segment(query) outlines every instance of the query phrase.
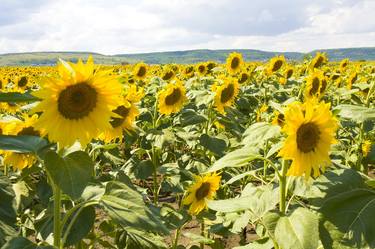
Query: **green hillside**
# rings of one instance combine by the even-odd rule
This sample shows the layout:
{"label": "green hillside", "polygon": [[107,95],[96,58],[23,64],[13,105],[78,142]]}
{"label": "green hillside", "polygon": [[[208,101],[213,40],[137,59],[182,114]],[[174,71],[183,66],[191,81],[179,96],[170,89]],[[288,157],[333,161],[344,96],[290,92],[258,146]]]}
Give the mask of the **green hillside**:
{"label": "green hillside", "polygon": [[[206,50],[197,50],[147,53],[135,54],[104,55],[102,54],[86,52],[39,52],[6,54],[0,55],[0,66],[31,65],[54,65],[59,58],[71,61],[75,61],[79,58],[86,58],[91,54],[94,58],[96,63],[103,64],[109,64],[132,63],[139,61],[143,61],[152,64],[159,64],[174,63],[187,64],[210,60],[224,62],[229,53],[236,51],[242,53],[246,61],[262,61],[267,60],[275,55],[284,54],[287,59],[296,60],[300,60],[310,54],[314,54],[316,50],[309,53],[287,52],[271,52],[248,49],[226,50]],[[318,50],[327,53],[330,60],[335,61],[345,58],[352,60],[375,60],[375,47],[370,48],[352,48],[336,49]]]}

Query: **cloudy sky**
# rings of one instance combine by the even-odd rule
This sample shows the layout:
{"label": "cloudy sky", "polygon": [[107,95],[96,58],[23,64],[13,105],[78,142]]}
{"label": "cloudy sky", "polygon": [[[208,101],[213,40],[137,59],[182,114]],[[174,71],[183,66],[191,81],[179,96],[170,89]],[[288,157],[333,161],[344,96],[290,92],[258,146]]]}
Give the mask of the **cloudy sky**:
{"label": "cloudy sky", "polygon": [[271,51],[310,51],[315,49],[330,48],[375,46],[375,0],[212,0],[47,0],[0,0],[0,53],[36,51],[86,51],[110,54],[199,49],[203,48],[214,49],[232,49],[247,48]]}

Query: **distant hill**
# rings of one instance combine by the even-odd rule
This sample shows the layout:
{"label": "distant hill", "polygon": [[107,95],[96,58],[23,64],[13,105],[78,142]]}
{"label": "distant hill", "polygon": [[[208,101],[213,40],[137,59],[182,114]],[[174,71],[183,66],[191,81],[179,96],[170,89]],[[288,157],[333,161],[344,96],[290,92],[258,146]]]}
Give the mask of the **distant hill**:
{"label": "distant hill", "polygon": [[[4,54],[0,55],[0,66],[11,65],[54,65],[58,58],[71,61],[76,61],[80,58],[86,59],[91,54],[94,58],[96,63],[101,64],[109,64],[134,63],[139,61],[143,61],[150,64],[163,64],[172,63],[187,64],[211,60],[220,62],[224,62],[229,53],[236,51],[242,53],[246,61],[262,61],[267,60],[276,55],[283,54],[287,59],[294,60],[301,60],[306,56],[315,54],[317,50],[308,53],[290,52],[271,52],[249,49],[243,49],[213,50],[203,49],[201,50],[175,51],[169,52],[158,52],[150,53],[128,54],[106,55],[88,52],[41,52],[19,53]],[[319,51],[327,53],[330,61],[337,61],[347,57],[351,60],[375,60],[375,47],[370,47],[366,48],[353,48],[331,49],[324,49]]]}

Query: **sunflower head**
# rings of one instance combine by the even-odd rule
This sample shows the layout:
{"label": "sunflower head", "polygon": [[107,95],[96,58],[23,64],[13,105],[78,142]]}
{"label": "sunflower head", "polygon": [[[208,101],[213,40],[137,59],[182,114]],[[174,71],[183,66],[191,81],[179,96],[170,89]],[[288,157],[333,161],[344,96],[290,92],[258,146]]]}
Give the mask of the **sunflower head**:
{"label": "sunflower head", "polygon": [[345,59],[343,59],[340,63],[339,68],[340,66],[340,72],[343,73],[345,72],[349,64],[349,59],[347,58]]}
{"label": "sunflower head", "polygon": [[327,87],[327,79],[321,71],[314,71],[313,73],[308,76],[306,84],[305,93],[305,98],[309,99],[312,98],[316,97],[320,98],[324,93]]}
{"label": "sunflower head", "polygon": [[184,67],[182,71],[185,78],[191,78],[194,74],[194,66],[190,65],[188,65]]}
{"label": "sunflower head", "polygon": [[196,70],[200,76],[204,76],[208,73],[208,69],[206,63],[200,63],[197,65],[197,69]]}
{"label": "sunflower head", "polygon": [[285,116],[284,114],[277,111],[275,111],[273,117],[274,115],[273,121],[272,119],[272,124],[275,125],[279,125],[277,126],[283,127],[285,122]]}
{"label": "sunflower head", "polygon": [[363,156],[366,157],[367,157],[367,156],[371,150],[372,144],[370,140],[365,140],[362,144],[361,148],[362,150]]}
{"label": "sunflower head", "polygon": [[228,57],[226,61],[226,66],[227,70],[230,74],[234,74],[240,71],[243,65],[243,61],[242,54],[236,52],[232,52]]}
{"label": "sunflower head", "polygon": [[166,81],[170,81],[170,80],[174,79],[176,74],[172,67],[168,67],[164,69],[162,73],[161,78]]}
{"label": "sunflower head", "polygon": [[119,105],[121,101],[120,96],[122,87],[116,76],[110,75],[110,71],[104,71],[94,68],[93,58],[90,57],[85,65],[80,59],[76,64],[66,62],[62,60],[58,64],[57,68],[59,75],[56,77],[51,76],[45,79],[40,90],[32,93],[41,99],[41,102],[34,108],[34,112],[41,112],[42,114],[34,126],[39,130],[45,131],[43,135],[47,134],[50,140],[56,142],[62,147],[70,146],[78,139],[83,147],[102,132],[110,127],[110,119],[112,115],[112,110]]}
{"label": "sunflower head", "polygon": [[133,69],[133,74],[134,78],[138,80],[142,80],[146,78],[147,77],[148,69],[148,65],[142,62],[137,64],[136,64]]}
{"label": "sunflower head", "polygon": [[357,71],[353,71],[348,78],[347,84],[347,88],[350,89],[351,89],[353,84],[357,81],[358,75]]}
{"label": "sunflower head", "polygon": [[169,83],[164,89],[159,92],[158,97],[158,107],[159,111],[161,114],[170,115],[170,114],[179,112],[182,108],[184,104],[187,100],[186,93],[186,89],[181,81],[178,81],[174,83]]}
{"label": "sunflower head", "polygon": [[190,205],[189,209],[189,213],[193,215],[197,215],[198,214],[207,207],[207,200],[210,200],[214,198],[217,190],[219,189],[220,184],[221,176],[215,173],[209,174],[202,176],[196,176],[194,184],[189,187],[187,191],[183,200],[183,205]]}
{"label": "sunflower head", "polygon": [[239,85],[237,79],[230,77],[218,77],[220,78],[222,82],[219,86],[219,84],[214,84],[212,90],[215,91],[214,104],[216,108],[220,113],[225,113],[224,108],[227,107],[232,106],[238,94],[239,90]]}
{"label": "sunflower head", "polygon": [[285,57],[283,55],[272,57],[268,65],[266,70],[267,74],[267,75],[271,75],[276,72],[280,69],[286,64]]}
{"label": "sunflower head", "polygon": [[239,74],[238,81],[240,84],[244,84],[248,82],[250,78],[250,75],[246,72],[242,72]]}
{"label": "sunflower head", "polygon": [[328,59],[325,53],[323,53],[317,52],[315,56],[310,63],[309,67],[310,69],[311,70],[315,70],[313,69],[318,68],[322,66],[328,62]]}
{"label": "sunflower head", "polygon": [[296,102],[289,105],[285,111],[285,123],[283,130],[287,136],[282,149],[280,150],[279,155],[288,160],[292,160],[292,164],[288,171],[287,175],[300,176],[304,174],[306,178],[309,178],[312,172],[315,177],[319,175],[321,170],[324,171],[325,167],[330,164],[329,152],[331,144],[336,143],[335,134],[338,127],[338,121],[333,116],[330,110],[330,105],[323,102],[319,103],[315,98],[304,103]]}

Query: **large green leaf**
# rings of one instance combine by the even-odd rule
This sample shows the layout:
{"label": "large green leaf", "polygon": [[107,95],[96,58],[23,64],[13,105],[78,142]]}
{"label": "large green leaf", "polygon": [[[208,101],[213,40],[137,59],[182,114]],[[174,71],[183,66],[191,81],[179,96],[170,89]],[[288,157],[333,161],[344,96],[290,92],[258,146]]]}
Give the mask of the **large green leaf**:
{"label": "large green leaf", "polygon": [[254,147],[250,146],[245,146],[245,147],[238,149],[228,153],[223,157],[216,161],[211,168],[209,168],[207,172],[212,172],[220,170],[227,167],[240,167],[245,166],[251,161],[257,159],[264,158],[258,153],[258,149]]}
{"label": "large green leaf", "polygon": [[181,111],[180,120],[181,126],[185,127],[186,126],[199,124],[207,121],[207,119],[205,116],[198,114],[195,110],[189,109]]}
{"label": "large green leaf", "polygon": [[42,154],[46,148],[50,147],[49,146],[48,142],[44,139],[36,136],[22,135],[23,136],[4,135],[0,135],[0,149],[3,150],[8,150],[23,153],[27,153]]}
{"label": "large green leaf", "polygon": [[126,248],[129,249],[162,249],[167,248],[163,240],[163,237],[144,231],[141,231],[133,229],[128,228],[126,231],[127,235]]}
{"label": "large green leaf", "polygon": [[363,122],[366,120],[375,120],[375,109],[373,108],[366,108],[368,107],[358,106],[345,104],[343,105],[339,105],[334,108],[334,110],[339,110],[339,116],[342,118],[350,119],[357,122]]}
{"label": "large green leaf", "polygon": [[92,176],[94,165],[91,159],[85,152],[81,151],[77,151],[70,154],[62,158],[57,153],[53,151],[49,151],[45,157],[45,166],[49,174],[61,190],[72,198],[74,199],[78,199],[89,182]]}
{"label": "large green leaf", "polygon": [[222,156],[224,151],[225,150],[227,146],[225,141],[221,139],[207,135],[208,134],[202,134],[199,139],[201,145],[210,151],[217,155]]}
{"label": "large green leaf", "polygon": [[319,230],[318,232],[319,224],[318,217],[313,213],[307,209],[303,208],[298,208],[287,216],[281,216],[278,221],[276,225],[275,232],[275,237],[277,242],[282,249],[315,249],[318,247],[319,237]]}
{"label": "large green leaf", "polygon": [[259,122],[254,124],[247,128],[243,135],[243,137],[242,144],[247,145],[260,145],[267,140],[277,136],[280,134],[280,127],[264,122]]}
{"label": "large green leaf", "polygon": [[108,183],[107,182],[105,194],[101,198],[100,203],[113,220],[124,227],[130,227],[141,230],[147,231],[151,231],[159,233],[168,233],[168,230],[159,218],[159,215],[145,205],[142,195],[132,188],[122,182],[112,181]]}
{"label": "large green leaf", "polygon": [[0,180],[0,245],[4,244],[6,240],[9,236],[15,236],[15,231],[14,229],[16,221],[16,209],[15,194],[10,181],[7,177],[1,175]]}
{"label": "large green leaf", "polygon": [[0,102],[30,102],[39,101],[40,99],[34,96],[29,93],[21,93],[13,92],[10,92],[6,93],[0,93]]}
{"label": "large green leaf", "polygon": [[51,246],[40,246],[36,244],[35,244],[26,238],[22,237],[15,237],[17,238],[13,238],[6,243],[2,248],[3,249],[55,249],[55,247]]}

